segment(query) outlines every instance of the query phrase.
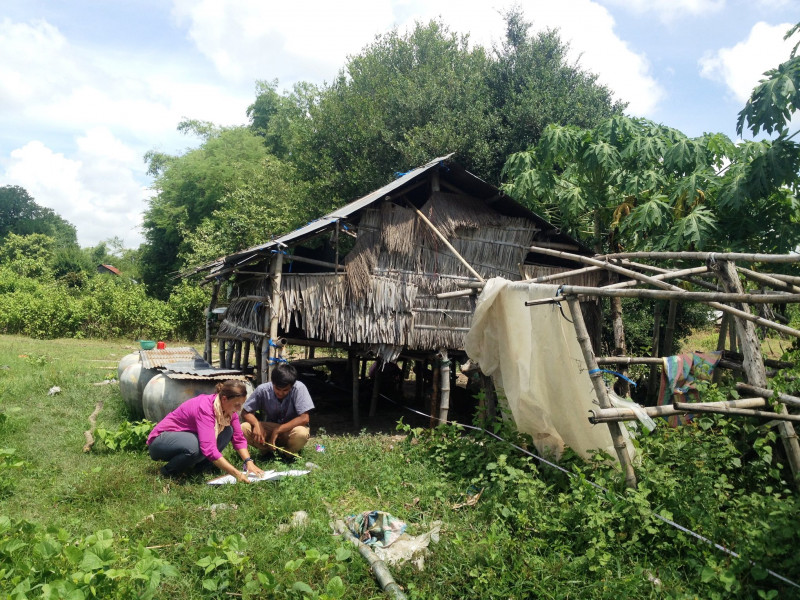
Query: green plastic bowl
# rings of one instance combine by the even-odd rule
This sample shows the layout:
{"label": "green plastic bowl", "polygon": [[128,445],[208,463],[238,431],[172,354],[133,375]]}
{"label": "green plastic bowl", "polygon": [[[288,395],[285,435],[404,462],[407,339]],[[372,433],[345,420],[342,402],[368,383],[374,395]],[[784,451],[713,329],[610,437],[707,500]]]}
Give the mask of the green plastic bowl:
{"label": "green plastic bowl", "polygon": [[139,342],[142,349],[146,350],[150,350],[156,347],[156,343],[155,341],[145,340],[140,340]]}

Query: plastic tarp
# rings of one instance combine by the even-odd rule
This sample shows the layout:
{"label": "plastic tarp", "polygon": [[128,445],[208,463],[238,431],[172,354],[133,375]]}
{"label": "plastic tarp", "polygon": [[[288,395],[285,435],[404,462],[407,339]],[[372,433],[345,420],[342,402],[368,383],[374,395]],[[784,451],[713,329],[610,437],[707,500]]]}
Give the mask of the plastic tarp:
{"label": "plastic tarp", "polygon": [[[591,450],[602,449],[616,459],[616,452],[607,426],[589,424],[589,410],[596,407],[596,395],[577,339],[568,303],[527,306],[524,302],[557,295],[558,286],[507,281],[501,278],[494,278],[487,281],[478,300],[470,331],[466,335],[465,349],[470,358],[478,362],[482,371],[493,378],[497,387],[502,391],[518,430],[531,435],[538,451],[558,461],[566,445],[587,458]],[[632,453],[632,445],[627,443],[628,451]]]}

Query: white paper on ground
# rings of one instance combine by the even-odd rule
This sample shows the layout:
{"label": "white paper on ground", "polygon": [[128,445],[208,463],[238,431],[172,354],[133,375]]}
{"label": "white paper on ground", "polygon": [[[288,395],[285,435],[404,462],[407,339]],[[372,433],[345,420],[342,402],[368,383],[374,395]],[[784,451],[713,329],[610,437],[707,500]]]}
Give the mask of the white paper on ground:
{"label": "white paper on ground", "polygon": [[[277,480],[287,476],[301,476],[310,472],[307,470],[295,470],[279,471],[271,470],[269,471],[264,471],[263,476],[257,476],[252,473],[247,473],[250,482],[271,481]],[[228,474],[212,480],[207,483],[210,485],[217,485],[232,484],[237,482],[237,479],[232,475]]]}

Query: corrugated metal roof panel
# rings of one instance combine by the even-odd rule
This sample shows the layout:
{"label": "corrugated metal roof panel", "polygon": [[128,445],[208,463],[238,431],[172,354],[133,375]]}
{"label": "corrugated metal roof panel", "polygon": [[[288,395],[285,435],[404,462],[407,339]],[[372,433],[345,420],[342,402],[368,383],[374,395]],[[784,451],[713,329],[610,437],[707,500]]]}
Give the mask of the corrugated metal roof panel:
{"label": "corrugated metal roof panel", "polygon": [[143,369],[164,368],[173,363],[191,361],[198,359],[208,365],[193,347],[177,347],[171,348],[147,350],[140,350],[140,354],[142,362]]}

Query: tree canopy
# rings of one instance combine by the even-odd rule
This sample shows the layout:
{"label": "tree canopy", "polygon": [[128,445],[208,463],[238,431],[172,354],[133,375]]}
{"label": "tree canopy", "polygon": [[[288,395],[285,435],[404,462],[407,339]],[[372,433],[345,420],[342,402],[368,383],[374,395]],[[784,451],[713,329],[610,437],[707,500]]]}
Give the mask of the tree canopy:
{"label": "tree canopy", "polygon": [[517,11],[506,14],[507,42],[500,47],[488,49],[470,44],[468,36],[458,35],[438,20],[418,24],[405,35],[395,30],[380,36],[358,54],[350,57],[332,84],[320,87],[299,82],[290,93],[278,93],[278,81],[258,82],[256,101],[248,108],[249,128],[219,129],[208,123],[186,121],[178,129],[203,137],[202,146],[179,157],[152,152],[147,155],[156,193],[144,218],[143,277],[152,291],[165,296],[171,284],[170,275],[192,261],[210,259],[215,252],[228,252],[260,242],[378,188],[400,173],[452,152],[463,166],[490,182],[497,183],[508,152],[523,150],[534,143],[549,122],[591,127],[604,118],[620,113],[623,107],[595,77],[567,59],[568,48],[553,30],[533,35]]}
{"label": "tree canopy", "polygon": [[59,247],[77,246],[77,236],[75,227],[51,209],[38,205],[26,190],[19,186],[2,186],[0,190],[0,240],[5,239],[10,232],[18,235],[41,234],[53,238]]}
{"label": "tree canopy", "polygon": [[511,155],[505,167],[507,192],[580,237],[591,238],[598,252],[623,246],[629,249],[679,250],[696,249],[785,253],[795,250],[800,243],[800,204],[796,196],[800,166],[800,148],[787,130],[792,114],[800,104],[800,58],[793,58],[767,73],[738,117],[738,132],[747,124],[753,132],[777,133],[775,139],[741,141],[735,144],[723,134],[708,134],[691,139],[679,131],[641,119],[615,116],[590,129],[550,124],[534,148]]}

